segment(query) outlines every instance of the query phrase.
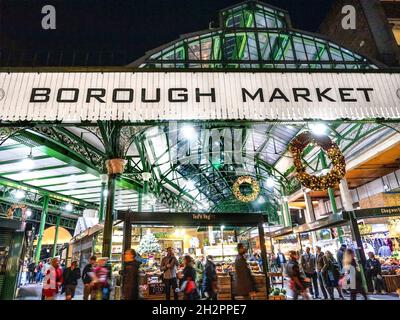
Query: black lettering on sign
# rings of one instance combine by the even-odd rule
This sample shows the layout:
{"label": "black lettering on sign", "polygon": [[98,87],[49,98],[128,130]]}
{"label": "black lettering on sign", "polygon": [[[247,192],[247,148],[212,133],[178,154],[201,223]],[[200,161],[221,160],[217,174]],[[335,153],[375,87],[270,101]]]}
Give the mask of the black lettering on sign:
{"label": "black lettering on sign", "polygon": [[357,102],[357,99],[351,98],[351,92],[352,92],[355,90],[351,88],[339,88],[339,92],[342,102]]}
{"label": "black lettering on sign", "polygon": [[363,92],[366,100],[366,102],[371,102],[370,95],[369,96],[369,91],[373,92],[375,90],[372,88],[358,88],[357,91],[359,91]]}
{"label": "black lettering on sign", "polygon": [[[170,88],[168,91],[168,98],[169,102],[175,103],[178,102],[188,102],[188,93],[187,95],[188,90],[185,88]],[[173,93],[177,93],[176,95]],[[180,92],[182,93],[179,93]]]}
{"label": "black lettering on sign", "polygon": [[[75,88],[62,88],[58,90],[57,97],[56,101],[60,103],[76,103],[78,100],[79,93],[79,89]],[[63,98],[63,93],[73,92],[73,97],[71,98]]]}
{"label": "black lettering on sign", "polygon": [[[112,101],[114,103],[129,103],[133,102],[134,96],[134,90],[129,88],[119,88],[113,90]],[[123,97],[127,93],[128,93],[128,97]],[[122,98],[119,94],[120,93],[122,93]]]}
{"label": "black lettering on sign", "polygon": [[269,102],[273,102],[276,99],[282,99],[287,102],[289,102],[289,100],[285,95],[279,88],[275,88],[271,97],[269,101]]}
{"label": "black lettering on sign", "polygon": [[101,103],[105,103],[105,101],[101,98],[104,98],[106,94],[106,90],[102,88],[89,88],[87,92],[87,94],[86,103],[90,103],[91,98],[93,98],[97,100],[97,101]]}
{"label": "black lettering on sign", "polygon": [[327,100],[332,102],[336,102],[336,100],[328,96],[327,93],[332,90],[332,88],[328,88],[322,91],[321,90],[320,88],[317,88],[316,91],[319,103],[323,101],[323,98]]}
{"label": "black lettering on sign", "polygon": [[214,102],[216,102],[215,88],[211,88],[211,92],[209,93],[201,93],[199,88],[196,88],[196,102],[200,102],[200,98],[203,97],[211,97],[211,101]]}
{"label": "black lettering on sign", "polygon": [[299,100],[299,98],[303,98],[306,101],[311,102],[313,101],[309,98],[310,94],[310,90],[306,88],[293,88],[293,91],[294,99],[297,103]]}
{"label": "black lettering on sign", "polygon": [[50,99],[51,88],[33,88],[31,94],[30,98],[30,102],[33,103],[48,102]]}
{"label": "black lettering on sign", "polygon": [[247,102],[247,97],[254,101],[259,95],[260,102],[264,102],[264,96],[262,88],[260,88],[253,94],[250,93],[247,89],[243,88],[242,89],[242,94],[243,102]]}
{"label": "black lettering on sign", "polygon": [[156,98],[154,99],[147,99],[146,96],[146,91],[147,91],[144,87],[141,92],[142,92],[141,99],[142,102],[145,103],[156,103],[160,102],[161,96],[161,90],[160,88],[156,88]]}

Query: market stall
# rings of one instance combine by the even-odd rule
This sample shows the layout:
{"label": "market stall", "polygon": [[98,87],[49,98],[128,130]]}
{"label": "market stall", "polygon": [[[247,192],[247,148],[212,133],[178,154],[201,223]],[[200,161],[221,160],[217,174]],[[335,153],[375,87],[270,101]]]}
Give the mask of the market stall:
{"label": "market stall", "polygon": [[[140,291],[145,300],[165,300],[165,286],[161,279],[160,264],[162,253],[160,243],[164,238],[156,238],[155,228],[169,228],[173,230],[181,230],[187,237],[182,239],[182,245],[176,246],[171,243],[180,263],[177,274],[179,278],[183,268],[182,261],[183,254],[189,254],[195,259],[200,255],[213,255],[215,259],[219,290],[218,295],[218,300],[232,300],[232,282],[235,275],[234,261],[237,254],[236,247],[237,243],[233,242],[234,237],[229,235],[228,226],[242,227],[259,225],[261,244],[265,244],[263,229],[264,217],[258,214],[219,213],[215,214],[181,213],[154,213],[149,214],[126,211],[119,211],[117,219],[124,222],[124,230],[133,230],[139,227],[146,231],[148,237],[147,248],[153,247],[144,251],[142,247],[135,247],[131,240],[130,232],[124,235],[124,248],[136,248],[141,255],[145,262],[141,268]],[[256,299],[267,299],[268,285],[265,274],[256,261],[248,261],[257,286],[257,294]],[[218,243],[207,239],[209,228],[213,226],[227,234]],[[201,230],[196,236],[188,232],[194,228]],[[263,249],[262,255],[266,261],[266,253]],[[194,237],[198,239],[198,248]],[[265,273],[268,267],[264,267]],[[126,228],[126,224],[131,225]],[[168,234],[164,234],[167,239]]]}

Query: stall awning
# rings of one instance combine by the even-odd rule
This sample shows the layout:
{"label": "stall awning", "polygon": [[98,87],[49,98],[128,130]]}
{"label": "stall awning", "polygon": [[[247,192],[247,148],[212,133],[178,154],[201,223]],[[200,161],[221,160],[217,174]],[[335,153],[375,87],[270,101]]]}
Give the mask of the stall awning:
{"label": "stall awning", "polygon": [[280,237],[294,233],[293,232],[293,228],[291,227],[285,227],[287,228],[282,228],[278,230],[272,232],[266,233],[266,236],[272,238]]}
{"label": "stall awning", "polygon": [[250,213],[178,213],[150,212],[142,213],[127,211],[119,211],[117,215],[119,220],[124,220],[128,219],[132,224],[143,225],[161,225],[184,226],[227,226],[225,227],[233,226],[237,227],[254,226],[266,222],[266,217],[260,214]]}
{"label": "stall awning", "polygon": [[338,214],[337,216],[333,215],[331,215],[325,218],[315,221],[311,223],[301,225],[294,228],[293,227],[293,232],[296,233],[302,233],[314,231],[322,229],[337,227],[345,224],[348,223],[348,219],[345,219],[342,214]]}

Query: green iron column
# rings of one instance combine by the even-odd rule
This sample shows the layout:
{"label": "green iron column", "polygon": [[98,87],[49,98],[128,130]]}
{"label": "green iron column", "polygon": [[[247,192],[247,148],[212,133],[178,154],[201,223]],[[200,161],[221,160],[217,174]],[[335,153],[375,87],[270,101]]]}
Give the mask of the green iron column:
{"label": "green iron column", "polygon": [[106,199],[105,200],[107,193],[107,185],[108,177],[106,174],[102,174],[101,177],[101,192],[100,196],[99,215],[99,222],[103,222],[104,220],[105,201]]}
{"label": "green iron column", "polygon": [[[328,193],[332,209],[333,214],[334,216],[338,216],[338,213],[336,201],[334,191],[334,189],[330,188],[328,189]],[[321,150],[320,154],[320,158],[322,166],[323,169],[327,169],[329,168],[327,164],[326,157],[325,153]],[[339,240],[342,244],[343,240],[342,238],[343,234],[343,231],[341,227],[337,227]]]}
{"label": "green iron column", "polygon": [[39,229],[38,238],[35,256],[35,263],[38,263],[40,259],[40,258],[42,243],[43,234],[45,226],[46,220],[47,215],[48,211],[49,198],[48,196],[44,196],[43,199],[43,206],[41,216],[40,226]]}
{"label": "green iron column", "polygon": [[284,227],[291,227],[292,225],[292,223],[290,213],[289,205],[287,200],[286,193],[285,189],[282,188],[281,192],[282,198],[282,211],[283,217]]}
{"label": "green iron column", "polygon": [[53,244],[52,255],[53,259],[56,256],[58,237],[60,222],[61,218],[61,214],[58,214],[56,218],[55,235]]}
{"label": "green iron column", "polygon": [[113,229],[113,216],[114,206],[115,194],[116,174],[109,174],[108,177],[107,199],[106,204],[105,216],[103,234],[102,256],[105,257],[111,258],[112,237]]}

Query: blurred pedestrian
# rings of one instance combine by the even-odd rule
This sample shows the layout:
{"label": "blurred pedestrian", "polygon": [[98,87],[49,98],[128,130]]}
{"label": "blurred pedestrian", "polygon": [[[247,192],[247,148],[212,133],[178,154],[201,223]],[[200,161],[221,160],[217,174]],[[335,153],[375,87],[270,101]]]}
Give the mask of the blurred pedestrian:
{"label": "blurred pedestrian", "polygon": [[176,291],[177,285],[177,277],[176,272],[179,264],[177,259],[175,256],[172,248],[168,246],[167,251],[167,255],[162,259],[160,269],[163,274],[162,275],[166,290],[166,300],[170,300],[170,292],[172,287],[174,296],[174,300],[178,300],[178,295]]}
{"label": "blurred pedestrian", "polygon": [[53,258],[51,261],[50,266],[47,268],[43,284],[43,295],[45,300],[54,300],[56,296],[63,281],[62,272],[61,268],[59,267],[59,263],[58,258]]}
{"label": "blurred pedestrian", "polygon": [[305,252],[301,257],[301,265],[306,277],[310,278],[312,280],[312,284],[309,288],[310,293],[313,297],[315,299],[319,299],[318,274],[317,276],[316,267],[316,260],[315,256],[311,253],[311,251],[310,247],[306,247],[306,251]]}
{"label": "blurred pedestrian", "polygon": [[101,258],[97,259],[97,266],[93,269],[93,273],[89,275],[93,278],[92,283],[95,293],[95,300],[109,300],[110,296],[111,288],[110,289],[111,281],[111,274],[109,269],[107,265],[108,259],[106,256]]}
{"label": "blurred pedestrian", "polygon": [[88,301],[89,297],[93,300],[95,297],[91,294],[94,293],[91,274],[94,274],[94,268],[96,265],[96,260],[97,260],[96,256],[92,256],[91,258],[90,256],[89,262],[84,268],[82,274],[82,279],[84,286],[84,292],[83,299]]}
{"label": "blurred pedestrian", "polygon": [[137,257],[136,251],[132,249],[127,249],[124,254],[124,261],[122,274],[123,276],[122,280],[123,288],[123,300],[139,300],[139,270],[141,263]]}
{"label": "blurred pedestrian", "polygon": [[66,268],[63,276],[64,280],[63,285],[64,283],[65,295],[66,300],[73,300],[78,282],[78,281],[81,277],[81,272],[79,267],[77,261],[73,261],[70,267]]}
{"label": "blurred pedestrian", "polygon": [[324,254],[321,250],[321,247],[317,246],[316,247],[316,268],[318,279],[319,285],[322,292],[323,296],[325,300],[328,299],[328,296],[324,279],[322,272],[322,270],[324,266],[324,257],[323,259]]}
{"label": "blurred pedestrian", "polygon": [[245,255],[247,250],[242,243],[238,243],[237,248],[238,254],[235,261],[235,273],[234,288],[234,292],[235,296],[240,296],[247,300],[251,299],[255,296],[256,290],[254,279],[252,275],[246,260]]}
{"label": "blurred pedestrian", "polygon": [[339,287],[339,283],[340,275],[339,266],[337,262],[330,251],[326,251],[324,256],[323,257],[324,261],[324,265],[321,271],[323,275],[325,284],[329,294],[331,300],[334,300],[334,288],[335,290],[335,287],[339,294],[339,296],[343,301],[344,299],[341,289]]}
{"label": "blurred pedestrian", "polygon": [[367,295],[362,283],[362,277],[360,268],[356,261],[354,251],[351,249],[346,249],[343,260],[343,270],[345,275],[343,283],[344,283],[345,289],[350,289],[350,300],[356,300],[358,292],[363,296],[366,301],[367,299]]}
{"label": "blurred pedestrian", "polygon": [[301,270],[298,260],[299,260],[299,253],[296,251],[290,251],[289,256],[289,261],[287,262],[286,271],[287,274],[290,279],[289,286],[293,293],[293,300],[298,300],[299,295],[303,297],[304,300],[309,300],[308,289],[311,285],[311,279],[306,277]]}
{"label": "blurred pedestrian", "polygon": [[217,286],[218,280],[216,270],[216,266],[213,261],[213,257],[214,256],[208,255],[206,261],[202,282],[202,290],[207,300],[217,300],[217,290],[218,290]]}
{"label": "blurred pedestrian", "polygon": [[200,255],[196,261],[195,263],[196,277],[196,284],[198,292],[200,298],[202,298],[204,294],[202,290],[203,275],[205,268],[206,259],[205,259],[204,255]]}
{"label": "blurred pedestrian", "polygon": [[184,293],[184,300],[195,300],[199,298],[199,297],[197,293],[196,280],[196,271],[193,266],[194,264],[193,260],[189,255],[185,255],[183,259],[184,267],[183,272],[183,276],[181,280],[181,288],[179,289],[178,290]]}

